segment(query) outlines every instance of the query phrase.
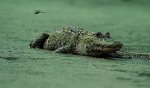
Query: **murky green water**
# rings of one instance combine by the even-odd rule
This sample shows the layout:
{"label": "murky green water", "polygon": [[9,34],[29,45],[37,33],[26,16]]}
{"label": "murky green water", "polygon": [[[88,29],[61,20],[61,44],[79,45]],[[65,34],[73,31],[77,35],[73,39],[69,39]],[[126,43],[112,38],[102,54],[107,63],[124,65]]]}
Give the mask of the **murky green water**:
{"label": "murky green water", "polygon": [[[124,50],[128,51],[137,52],[141,52],[150,53],[150,10],[149,12],[150,5],[148,0],[133,0],[129,1],[115,0],[75,0],[65,0],[59,1],[49,0],[25,0],[0,0],[0,88],[44,88],[50,87],[51,88],[150,88],[150,60],[136,59],[138,58],[128,59],[129,60],[118,58],[117,60],[113,60],[101,58],[96,58],[76,55],[62,54],[53,53],[50,51],[35,49],[30,49],[28,46],[30,41],[43,32],[53,32],[56,27],[64,25],[76,25],[85,28],[90,31],[100,31],[104,32],[107,31],[111,33],[112,37],[123,42],[124,44]],[[35,9],[40,9],[46,13],[37,15],[33,14]]]}

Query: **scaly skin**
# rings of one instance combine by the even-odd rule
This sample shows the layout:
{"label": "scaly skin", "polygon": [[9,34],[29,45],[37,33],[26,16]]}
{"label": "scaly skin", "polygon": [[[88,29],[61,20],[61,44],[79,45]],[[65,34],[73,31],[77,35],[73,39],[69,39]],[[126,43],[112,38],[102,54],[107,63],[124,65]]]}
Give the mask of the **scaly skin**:
{"label": "scaly skin", "polygon": [[108,57],[106,56],[113,57],[123,57],[121,58],[136,56],[147,56],[145,55],[137,54],[120,52],[119,50],[122,48],[123,44],[119,41],[113,40],[111,37],[109,32],[103,33],[99,32],[93,33],[95,32],[88,32],[88,31],[83,29],[79,27],[67,26],[69,27],[62,27],[56,30],[56,32],[49,34],[44,33],[35,40],[30,43],[30,48],[39,48],[53,51],[59,53],[69,53],[73,54],[84,55],[98,57]]}

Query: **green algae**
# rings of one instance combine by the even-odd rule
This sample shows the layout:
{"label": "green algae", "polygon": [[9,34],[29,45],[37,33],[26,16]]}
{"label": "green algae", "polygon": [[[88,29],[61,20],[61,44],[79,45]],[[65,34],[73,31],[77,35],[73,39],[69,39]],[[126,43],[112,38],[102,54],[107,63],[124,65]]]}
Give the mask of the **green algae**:
{"label": "green algae", "polygon": [[[43,1],[39,0],[1,0],[0,7],[1,12],[0,13],[0,88],[45,88],[49,87],[54,88],[121,88],[149,88],[150,86],[149,72],[150,66],[150,60],[144,60],[135,58],[126,60],[127,59],[115,58],[115,60],[101,58],[97,58],[82,56],[67,54],[61,54],[53,53],[50,51],[38,49],[33,50],[28,47],[29,42],[41,33],[46,32],[50,33],[55,31],[54,29],[59,26],[68,25],[76,25],[87,28],[87,30],[97,32],[106,32],[106,31],[110,32],[113,37],[114,38],[124,43],[123,50],[137,52],[150,53],[150,42],[149,33],[150,35],[149,25],[150,21],[149,0],[134,0],[127,2],[122,2],[122,0],[69,0],[63,0],[59,1],[53,0],[47,0]],[[34,9],[40,9],[45,11],[46,13],[42,14],[34,15]]]}

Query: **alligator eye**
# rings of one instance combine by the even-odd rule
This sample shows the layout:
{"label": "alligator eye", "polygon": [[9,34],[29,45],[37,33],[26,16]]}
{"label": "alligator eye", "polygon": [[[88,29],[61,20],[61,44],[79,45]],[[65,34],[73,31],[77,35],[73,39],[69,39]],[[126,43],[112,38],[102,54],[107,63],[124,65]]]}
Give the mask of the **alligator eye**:
{"label": "alligator eye", "polygon": [[108,32],[106,32],[105,35],[106,38],[110,38],[110,33]]}
{"label": "alligator eye", "polygon": [[100,32],[96,32],[95,35],[97,38],[102,38],[103,36],[104,35]]}

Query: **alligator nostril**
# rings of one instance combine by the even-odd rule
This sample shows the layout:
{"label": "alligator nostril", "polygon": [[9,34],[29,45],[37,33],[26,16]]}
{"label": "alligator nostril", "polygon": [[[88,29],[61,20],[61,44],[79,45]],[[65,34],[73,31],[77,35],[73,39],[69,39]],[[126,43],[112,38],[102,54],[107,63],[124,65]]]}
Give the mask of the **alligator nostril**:
{"label": "alligator nostril", "polygon": [[113,45],[117,46],[118,48],[122,48],[123,44],[120,42],[119,41],[115,41]]}
{"label": "alligator nostril", "polygon": [[110,33],[108,32],[106,32],[105,35],[106,38],[110,38]]}

